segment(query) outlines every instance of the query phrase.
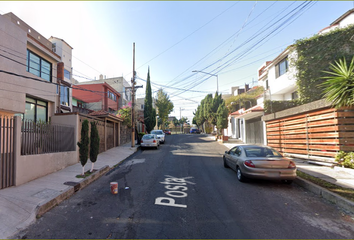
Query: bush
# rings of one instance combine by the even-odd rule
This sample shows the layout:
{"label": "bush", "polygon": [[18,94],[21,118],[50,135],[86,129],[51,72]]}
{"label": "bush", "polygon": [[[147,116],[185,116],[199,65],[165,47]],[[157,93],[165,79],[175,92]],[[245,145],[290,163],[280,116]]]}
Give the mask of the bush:
{"label": "bush", "polygon": [[337,161],[339,165],[344,167],[354,169],[354,152],[351,152],[347,153],[343,151],[341,151],[336,155],[335,159],[336,163]]}

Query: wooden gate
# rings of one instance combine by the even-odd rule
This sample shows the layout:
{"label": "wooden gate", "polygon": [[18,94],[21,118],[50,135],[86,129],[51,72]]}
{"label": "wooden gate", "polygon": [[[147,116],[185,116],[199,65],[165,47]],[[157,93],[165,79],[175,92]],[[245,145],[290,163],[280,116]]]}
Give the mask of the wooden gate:
{"label": "wooden gate", "polygon": [[14,185],[15,162],[14,161],[14,125],[15,121],[14,118],[6,117],[0,117],[0,189],[6,188]]}

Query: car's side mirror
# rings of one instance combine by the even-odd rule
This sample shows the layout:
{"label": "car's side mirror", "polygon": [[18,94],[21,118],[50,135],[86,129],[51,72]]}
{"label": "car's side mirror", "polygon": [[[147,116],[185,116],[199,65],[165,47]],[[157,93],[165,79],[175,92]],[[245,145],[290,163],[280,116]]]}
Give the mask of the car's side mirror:
{"label": "car's side mirror", "polygon": [[229,154],[229,151],[225,151],[225,154]]}

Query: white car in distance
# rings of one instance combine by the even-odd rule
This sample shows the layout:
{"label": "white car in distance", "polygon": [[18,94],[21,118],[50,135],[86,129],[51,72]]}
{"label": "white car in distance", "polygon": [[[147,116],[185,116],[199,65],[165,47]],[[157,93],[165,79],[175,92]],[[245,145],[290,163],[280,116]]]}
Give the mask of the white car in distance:
{"label": "white car in distance", "polygon": [[164,143],[163,144],[165,143],[165,132],[164,134],[163,130],[152,130],[150,134],[155,134],[160,141],[160,143]]}

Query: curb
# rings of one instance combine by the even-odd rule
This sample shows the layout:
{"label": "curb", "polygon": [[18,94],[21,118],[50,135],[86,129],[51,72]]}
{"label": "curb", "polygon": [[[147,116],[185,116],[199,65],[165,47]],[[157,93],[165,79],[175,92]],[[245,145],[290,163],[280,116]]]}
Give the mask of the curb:
{"label": "curb", "polygon": [[38,218],[42,216],[45,213],[50,210],[54,207],[59,204],[63,201],[69,198],[76,192],[84,188],[88,185],[96,180],[110,170],[109,166],[107,165],[97,171],[93,173],[89,176],[85,178],[80,181],[74,186],[70,186],[67,190],[53,198],[53,199],[48,200],[38,205],[36,209],[36,217]]}
{"label": "curb", "polygon": [[336,205],[344,209],[353,213],[354,213],[354,202],[348,200],[339,195],[317,185],[298,176],[297,177],[294,181],[296,184],[304,188],[317,195],[318,195]]}
{"label": "curb", "polygon": [[[59,204],[63,201],[69,198],[76,192],[84,188],[99,178],[103,175],[110,171],[113,167],[112,168],[107,165],[104,166],[97,171],[93,173],[89,176],[85,178],[80,181],[74,186],[69,186],[66,190],[55,197],[42,203],[41,203],[36,207],[35,214],[37,218],[41,217],[44,214]],[[116,164],[118,164],[122,162],[135,153],[140,149],[140,145],[135,147],[135,151],[130,155],[127,158],[123,159]]]}

